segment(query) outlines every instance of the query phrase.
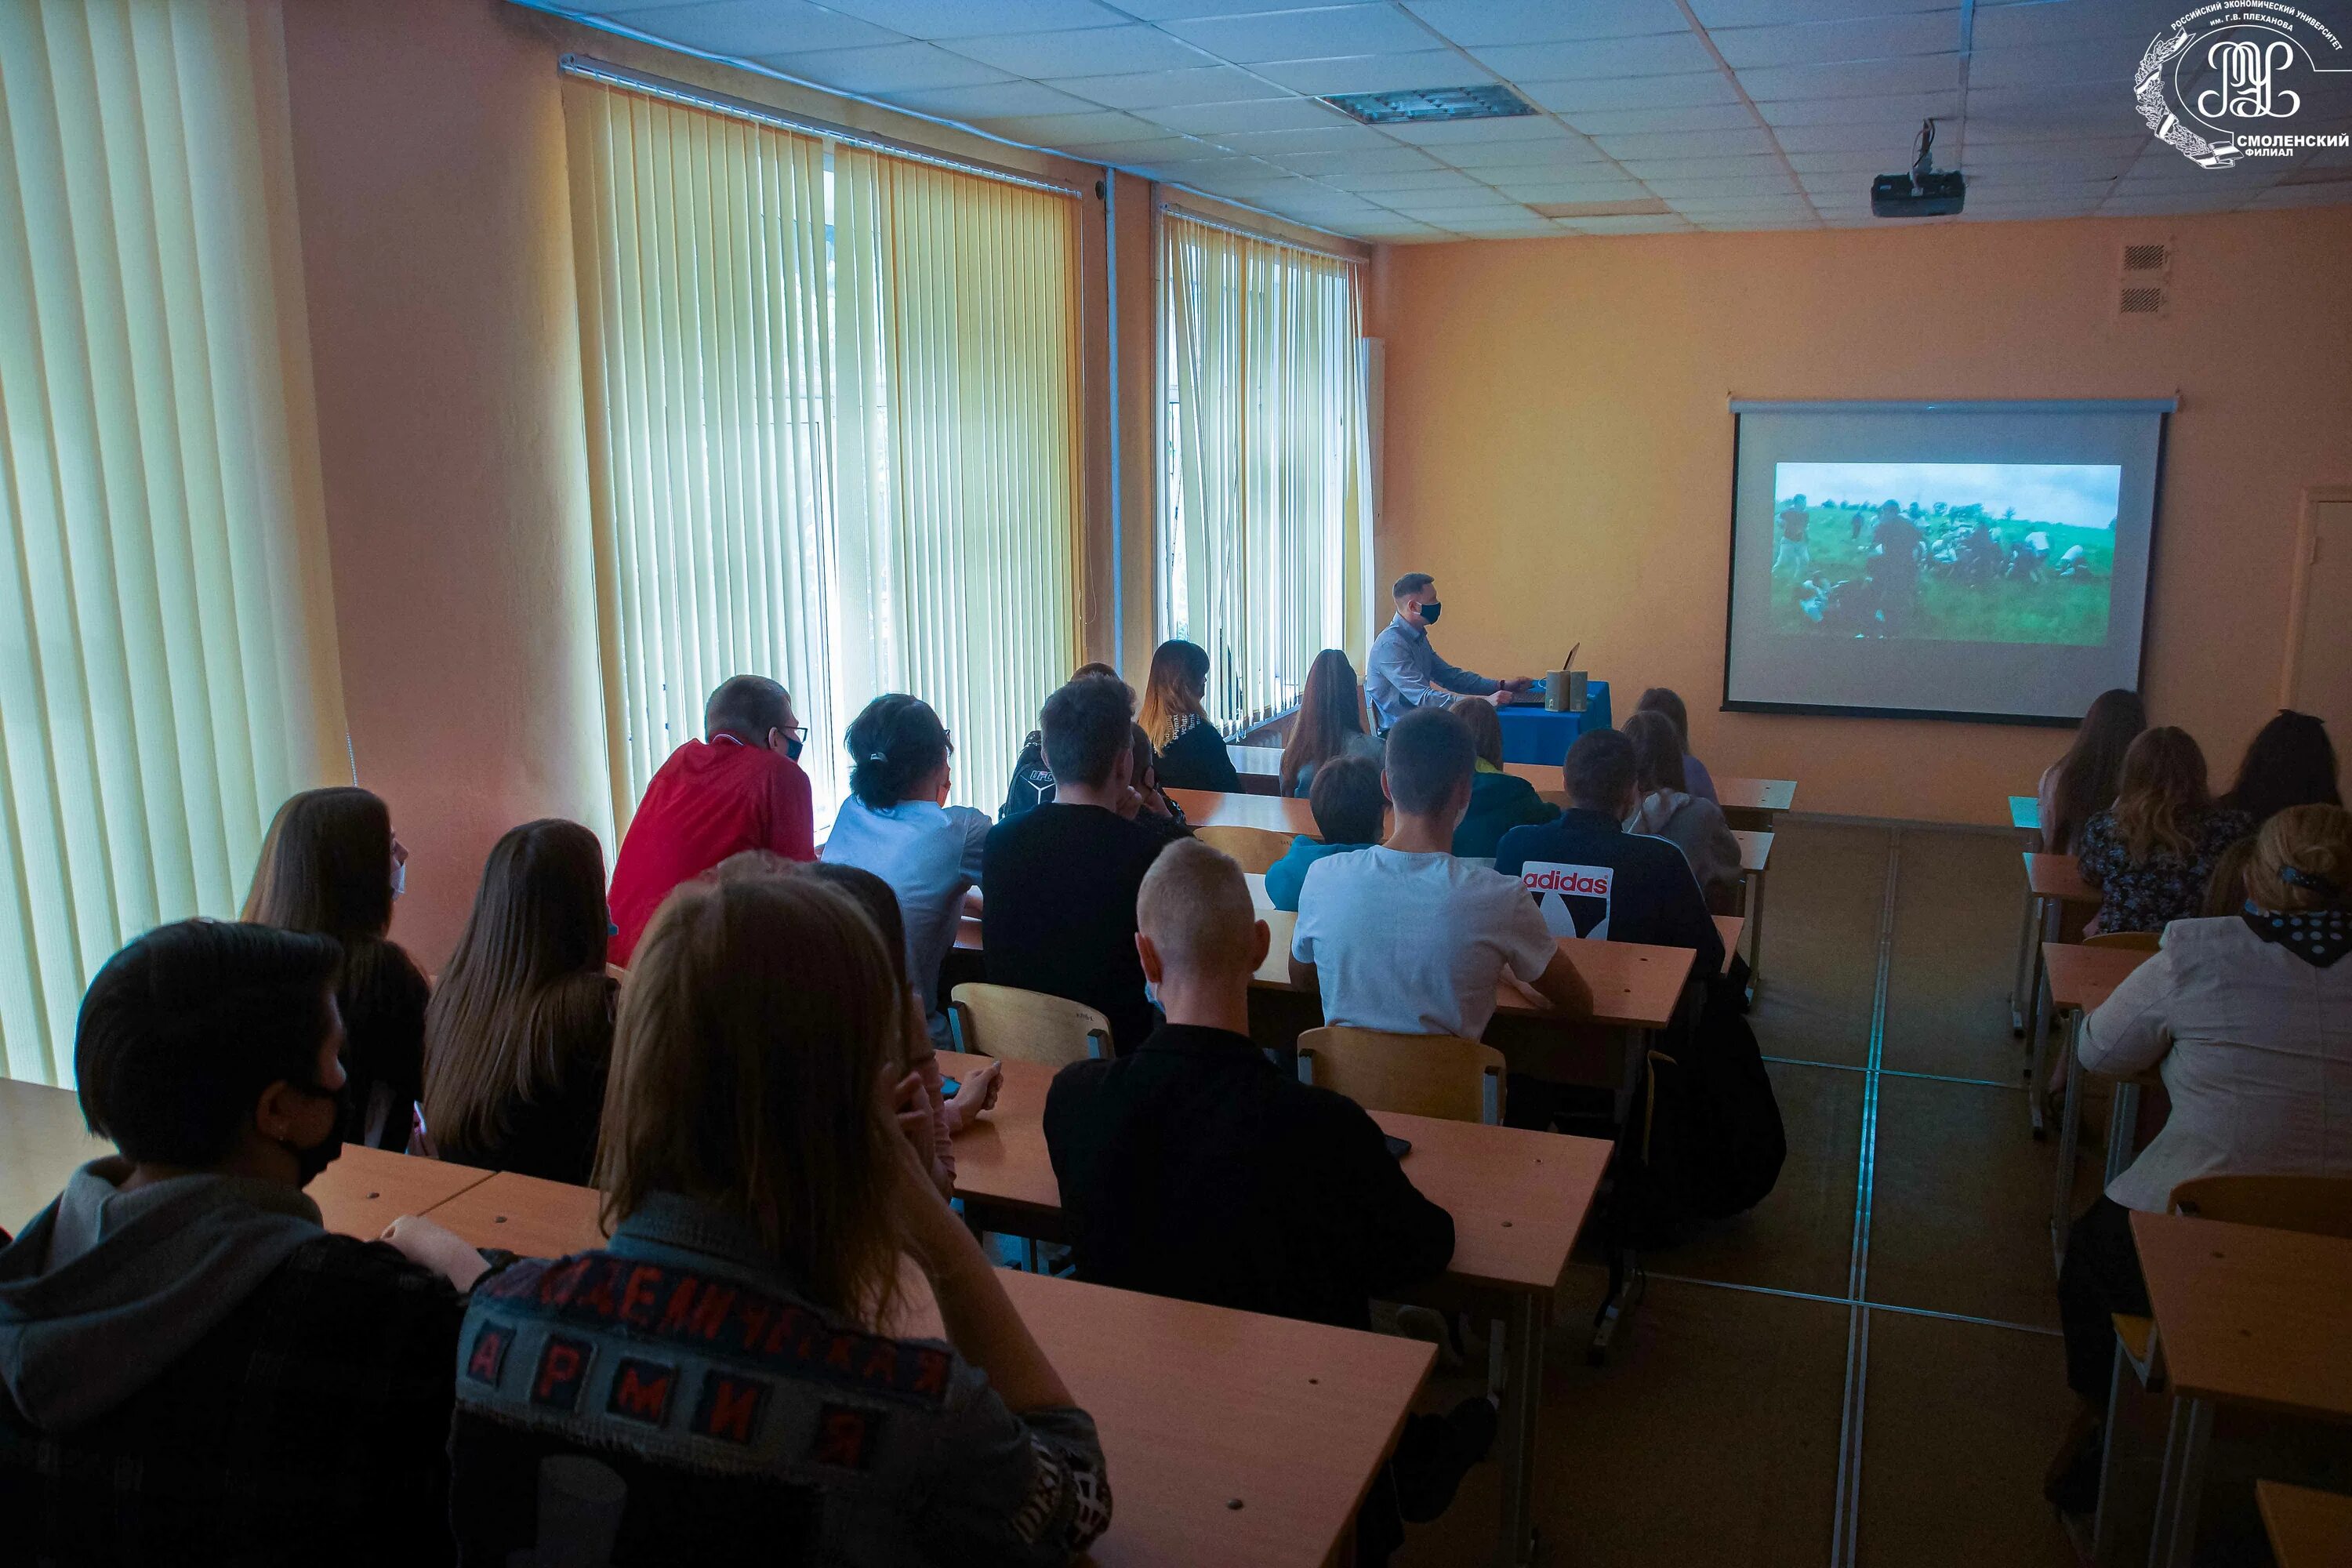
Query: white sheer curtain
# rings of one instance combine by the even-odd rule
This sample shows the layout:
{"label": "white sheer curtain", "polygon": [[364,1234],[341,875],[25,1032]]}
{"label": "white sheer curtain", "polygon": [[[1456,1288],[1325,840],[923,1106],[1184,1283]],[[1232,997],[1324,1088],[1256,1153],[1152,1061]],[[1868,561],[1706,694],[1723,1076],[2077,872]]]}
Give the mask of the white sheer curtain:
{"label": "white sheer curtain", "polygon": [[956,798],[993,805],[1041,700],[1075,663],[1080,494],[1076,204],[1067,194],[995,181],[577,77],[566,82],[600,599],[616,819],[625,825],[653,771],[698,728],[702,696],[728,673],[767,672],[786,683],[811,733],[805,753],[822,826],[846,788],[841,730],[873,695],[907,689],[934,704],[957,740]]}
{"label": "white sheer curtain", "polygon": [[1232,231],[1170,210],[1161,213],[1161,328],[1169,400],[1158,618],[1162,636],[1185,637],[1207,648],[1213,664],[1206,705],[1223,729],[1264,717],[1294,700],[1314,655],[1326,647],[1346,647],[1360,665],[1373,634],[1369,454],[1360,266],[1350,261]]}
{"label": "white sheer curtain", "polygon": [[234,914],[271,812],[289,792],[348,775],[318,479],[306,321],[293,209],[279,10],[266,0],[107,0],[41,5],[0,3],[0,1027],[8,1075],[69,1085],[74,1016],[89,975],[126,939],[157,923],[197,913]]}

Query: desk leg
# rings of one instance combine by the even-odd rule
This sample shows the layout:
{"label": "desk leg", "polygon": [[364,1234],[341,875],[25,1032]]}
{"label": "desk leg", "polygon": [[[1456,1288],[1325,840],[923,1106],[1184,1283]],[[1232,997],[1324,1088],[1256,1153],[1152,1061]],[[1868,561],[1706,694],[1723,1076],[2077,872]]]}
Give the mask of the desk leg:
{"label": "desk leg", "polygon": [[2205,1400],[2182,1396],[2173,1400],[2149,1558],[2149,1568],[2189,1568],[2195,1548],[2199,1510],[2213,1417],[2212,1405]]}
{"label": "desk leg", "polygon": [[2129,1166],[2133,1159],[2140,1091],[2139,1084],[2127,1080],[2117,1080],[2112,1096],[2105,1163],[2103,1184],[2110,1184]]}
{"label": "desk leg", "polygon": [[2029,985],[2032,959],[2035,952],[2036,900],[2029,889],[2024,903],[2019,947],[2009,999],[2011,1032],[2013,1036],[2022,1036],[2031,1003]]}
{"label": "desk leg", "polygon": [[1748,901],[1748,930],[1749,951],[1748,960],[1749,967],[1748,989],[1751,999],[1761,987],[1761,942],[1765,908],[1765,872],[1759,871],[1753,875],[1754,889],[1752,896]]}
{"label": "desk leg", "polygon": [[1500,1410],[1499,1436],[1503,1446],[1501,1562],[1515,1567],[1533,1562],[1537,1545],[1537,1531],[1532,1519],[1532,1494],[1537,1472],[1538,1427],[1550,1302],[1549,1293],[1521,1292],[1513,1299],[1508,1320],[1509,1369]]}
{"label": "desk leg", "polygon": [[2063,1092],[2057,1164],[2050,1224],[2054,1267],[2062,1266],[2071,1221],[2072,1188],[2079,1143],[2082,1070],[2076,1053],[2083,1014],[2080,1008],[2068,1008],[2063,1049],[2068,1076]]}
{"label": "desk leg", "polygon": [[[2045,969],[2039,960],[2040,945],[2037,942],[2032,1013],[2031,1026],[2030,1075],[2028,1083],[2030,1121],[2032,1136],[2038,1141],[2046,1137],[2044,1090],[2048,1069],[2048,1047],[2052,1005]],[[2046,939],[2053,939],[2063,905],[2055,899],[2044,900],[2043,929]]]}

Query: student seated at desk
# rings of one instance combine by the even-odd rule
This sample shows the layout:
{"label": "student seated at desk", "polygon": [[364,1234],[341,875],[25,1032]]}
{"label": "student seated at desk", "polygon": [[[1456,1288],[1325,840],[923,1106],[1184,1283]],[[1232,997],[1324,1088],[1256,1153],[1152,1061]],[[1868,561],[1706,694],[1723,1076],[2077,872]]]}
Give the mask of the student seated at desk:
{"label": "student seated at desk", "polygon": [[1139,803],[1133,818],[1137,825],[1155,834],[1163,843],[1192,837],[1192,830],[1182,812],[1165,788],[1159,773],[1158,758],[1141,724],[1131,725],[1132,784]]}
{"label": "student seated at desk", "polygon": [[2059,1285],[2070,1387],[2084,1400],[2073,1431],[2044,1479],[2048,1500],[2073,1512],[2095,1505],[2101,1432],[2115,1345],[2111,1313],[2147,1314],[2150,1306],[2128,1220],[2131,1210],[2162,1214],[2180,1183],[2211,1174],[2352,1174],[2352,1120],[2342,1112],[2352,1093],[2352,815],[2336,806],[2289,807],[2264,825],[2247,870],[2245,907],[2228,918],[2176,920],[2166,928],[2161,949],[2126,978],[2081,1026],[2078,1050],[2084,1069],[2121,1077],[2158,1069],[2171,1105],[2164,1128],[2071,1228]]}
{"label": "student seated at desk", "polygon": [[1048,699],[1042,714],[1043,746],[1056,783],[1056,799],[993,827],[986,838],[982,859],[984,962],[990,982],[1066,997],[1095,1008],[1109,1020],[1118,1050],[1138,1046],[1157,1024],[1133,945],[1136,889],[1167,838],[1134,819],[1142,801],[1133,780],[1131,692],[1116,679],[1090,676],[1071,681]]}
{"label": "student seated at desk", "polygon": [[1553,934],[1689,948],[1697,952],[1692,973],[1704,977],[1718,974],[1725,958],[1721,940],[1687,861],[1676,847],[1665,839],[1623,831],[1638,798],[1634,746],[1622,732],[1604,730],[1583,734],[1570,746],[1562,769],[1571,806],[1550,824],[1515,829],[1503,837],[1495,869],[1525,886]]}
{"label": "student seated at desk", "polygon": [[1679,737],[1667,716],[1652,710],[1629,715],[1622,731],[1634,750],[1638,805],[1623,823],[1626,833],[1663,837],[1681,849],[1712,910],[1732,912],[1743,878],[1740,847],[1717,804],[1688,792],[1686,763]]}
{"label": "student seated at desk", "polygon": [[1554,820],[1559,810],[1542,801],[1531,783],[1503,771],[1503,731],[1496,710],[1490,704],[1463,703],[1451,710],[1471,731],[1475,753],[1471,802],[1451,846],[1455,856],[1492,860],[1502,835],[1514,827]]}
{"label": "student seated at desk", "polygon": [[815,858],[811,783],[798,764],[805,733],[783,686],[765,678],[743,674],[721,682],[706,701],[703,740],[689,740],[667,758],[651,780],[618,851],[612,879],[613,963],[627,967],[639,934],[671,889],[744,850],[765,850],[798,862],[813,861]]}
{"label": "student seated at desk", "polygon": [[[1053,773],[1045,760],[1041,730],[1032,730],[1026,736],[997,820],[1004,822],[1052,801],[1055,795]],[[1070,677],[1073,680],[1092,675],[1118,679],[1118,672],[1107,663],[1090,662],[1078,667]]]}
{"label": "student seated at desk", "polygon": [[1480,1037],[1493,1016],[1496,986],[1507,973],[1529,985],[1554,1007],[1580,1016],[1591,1009],[1590,992],[1516,880],[1451,854],[1452,840],[1471,799],[1475,751],[1469,729],[1449,709],[1413,708],[1389,733],[1382,782],[1395,815],[1386,844],[1317,861],[1303,879],[1289,963],[1294,984],[1319,993],[1326,1022],[1396,1033]]}
{"label": "student seated at desk", "polygon": [[246,921],[334,938],[342,950],[336,997],[344,1034],[342,1066],[350,1085],[342,1105],[341,1134],[347,1141],[394,1151],[406,1148],[422,1085],[428,982],[404,949],[388,939],[394,901],[404,889],[408,853],[394,832],[386,803],[368,790],[346,786],[303,791],[284,802],[267,834],[241,918]]}
{"label": "student seated at desk", "polygon": [[1296,912],[1307,871],[1316,863],[1330,856],[1369,847],[1381,841],[1386,805],[1380,764],[1367,757],[1349,755],[1328,760],[1317,772],[1308,805],[1321,838],[1296,836],[1288,851],[1266,869],[1265,887],[1273,908]]}
{"label": "student seated at desk", "polygon": [[1343,650],[1326,647],[1312,661],[1298,698],[1297,710],[1282,749],[1277,775],[1279,792],[1287,797],[1309,797],[1318,768],[1340,755],[1362,755],[1377,763],[1382,752],[1380,741],[1368,732],[1364,696],[1355,670]]}
{"label": "student seated at desk", "polygon": [[[1362,1330],[1370,1327],[1369,1302],[1441,1271],[1454,1254],[1453,1218],[1415,1189],[1369,1114],[1338,1092],[1300,1083],[1272,1065],[1248,1034],[1249,985],[1270,941],[1236,863],[1201,842],[1171,845],[1146,876],[1139,899],[1138,951],[1169,1019],[1137,1051],[1118,1060],[1074,1063],[1055,1076],[1044,1112],[1045,1136],[1071,1219],[1078,1278],[1113,1287]],[[1423,1521],[1442,1512],[1464,1470],[1484,1454],[1496,1426],[1493,1408],[1482,1395],[1444,1419],[1413,1416],[1400,1445],[1394,1487],[1379,1482],[1361,1522],[1359,1562],[1383,1562],[1402,1535],[1394,1515]]]}
{"label": "student seated at desk", "polygon": [[[908,1026],[906,992],[874,927],[845,897],[813,876],[736,876],[681,887],[648,927],[622,1001],[600,1177],[610,1243],[572,1258],[520,1262],[477,1296],[466,1321],[457,1415],[450,1434],[452,1521],[467,1560],[499,1564],[542,1536],[537,1479],[544,1458],[583,1455],[615,1471],[626,1489],[614,1562],[733,1561],[751,1539],[775,1562],[1067,1563],[1108,1528],[1112,1506],[1097,1434],[1020,1319],[986,1257],[929,1179],[915,1145],[929,1131],[909,1078],[888,1083],[892,1049]],[[893,1337],[903,1248],[927,1277],[950,1342]]]}
{"label": "student seated at desk", "polygon": [[2301,805],[2341,805],[2336,756],[2322,719],[2291,710],[2282,710],[2261,728],[2249,744],[2231,789],[2219,801],[2220,805],[2244,812],[2258,826],[2280,810]]}
{"label": "student seated at desk", "polygon": [[852,762],[849,798],[844,803],[822,855],[824,862],[864,868],[881,878],[894,894],[905,938],[904,963],[922,1000],[928,1029],[936,1047],[949,1044],[949,1027],[936,994],[941,963],[955,942],[969,890],[980,882],[983,845],[992,824],[984,812],[946,804],[952,781],[951,742],[935,710],[917,697],[895,693],[875,698],[851,723],[845,739]]}
{"label": "student seated at desk", "polygon": [[120,1152],[88,1163],[0,1257],[0,1511],[13,1562],[124,1564],[366,1563],[401,1565],[450,1562],[444,1462],[464,1290],[486,1269],[482,1256],[437,1226],[404,1216],[376,1243],[328,1233],[303,1187],[338,1155],[342,1035],[332,995],[340,952],[332,939],[251,925],[191,920],[148,932],[110,959],[89,984],[76,1029],[75,1065],[83,1115]]}
{"label": "student seated at desk", "polygon": [[1684,755],[1684,765],[1688,793],[1709,803],[1717,803],[1717,791],[1707,769],[1690,751],[1687,710],[1683,699],[1671,689],[1659,687],[1645,689],[1635,705],[1635,712],[1657,712],[1667,718],[1673,724]]}
{"label": "student seated at desk", "polygon": [[602,847],[589,828],[562,819],[544,819],[511,829],[493,847],[467,925],[426,1013],[427,1068],[423,1106],[432,1153],[457,1163],[582,1185],[591,1178],[605,1092],[617,986],[605,972],[609,931]]}
{"label": "student seated at desk", "polygon": [[2114,803],[2125,754],[2135,739],[2148,727],[2145,708],[2137,691],[2111,688],[2092,701],[2068,750],[2044,771],[2037,785],[2037,805],[2042,849],[2052,854],[2074,854],[2084,824]]}
{"label": "student seated at desk", "polygon": [[1203,704],[1211,660],[1206,650],[1182,638],[1163,642],[1153,656],[1138,720],[1157,756],[1160,774],[1168,787],[1231,793],[1240,791],[1239,777],[1222,736],[1207,717]]}
{"label": "student seated at desk", "polygon": [[2092,929],[2098,931],[2161,931],[2170,921],[2198,916],[2216,861],[2231,843],[2252,832],[2256,825],[2244,813],[2215,805],[2209,792],[2204,756],[2192,737],[2179,728],[2163,727],[2144,731],[2127,747],[2113,806],[2095,814],[2083,826],[2075,856],[2082,879],[2104,898]]}

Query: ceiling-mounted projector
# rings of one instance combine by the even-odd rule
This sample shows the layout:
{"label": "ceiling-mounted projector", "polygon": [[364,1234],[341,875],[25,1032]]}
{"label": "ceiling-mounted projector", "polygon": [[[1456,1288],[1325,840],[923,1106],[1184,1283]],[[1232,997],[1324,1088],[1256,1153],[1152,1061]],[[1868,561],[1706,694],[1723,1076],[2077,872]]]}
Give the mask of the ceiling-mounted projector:
{"label": "ceiling-mounted projector", "polygon": [[1878,175],[1871,188],[1872,211],[1877,217],[1917,217],[1956,215],[1962,211],[1965,198],[1965,177],[1958,170],[1939,173],[1932,170],[1931,153],[1935,130],[1934,120],[1923,121],[1913,167],[1909,173]]}

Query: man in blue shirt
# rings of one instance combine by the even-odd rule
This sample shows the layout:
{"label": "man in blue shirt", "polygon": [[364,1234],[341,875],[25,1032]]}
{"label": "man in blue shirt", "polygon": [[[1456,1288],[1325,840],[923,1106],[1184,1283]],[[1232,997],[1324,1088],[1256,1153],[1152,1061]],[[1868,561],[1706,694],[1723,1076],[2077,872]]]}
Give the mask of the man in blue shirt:
{"label": "man in blue shirt", "polygon": [[1437,620],[1441,606],[1431,574],[1410,572],[1397,580],[1391,591],[1397,613],[1374,643],[1368,662],[1364,690],[1383,733],[1415,707],[1448,707],[1460,697],[1478,698],[1502,707],[1511,694],[1534,684],[1528,677],[1496,680],[1454,667],[1439,658],[1428,640],[1427,628]]}

